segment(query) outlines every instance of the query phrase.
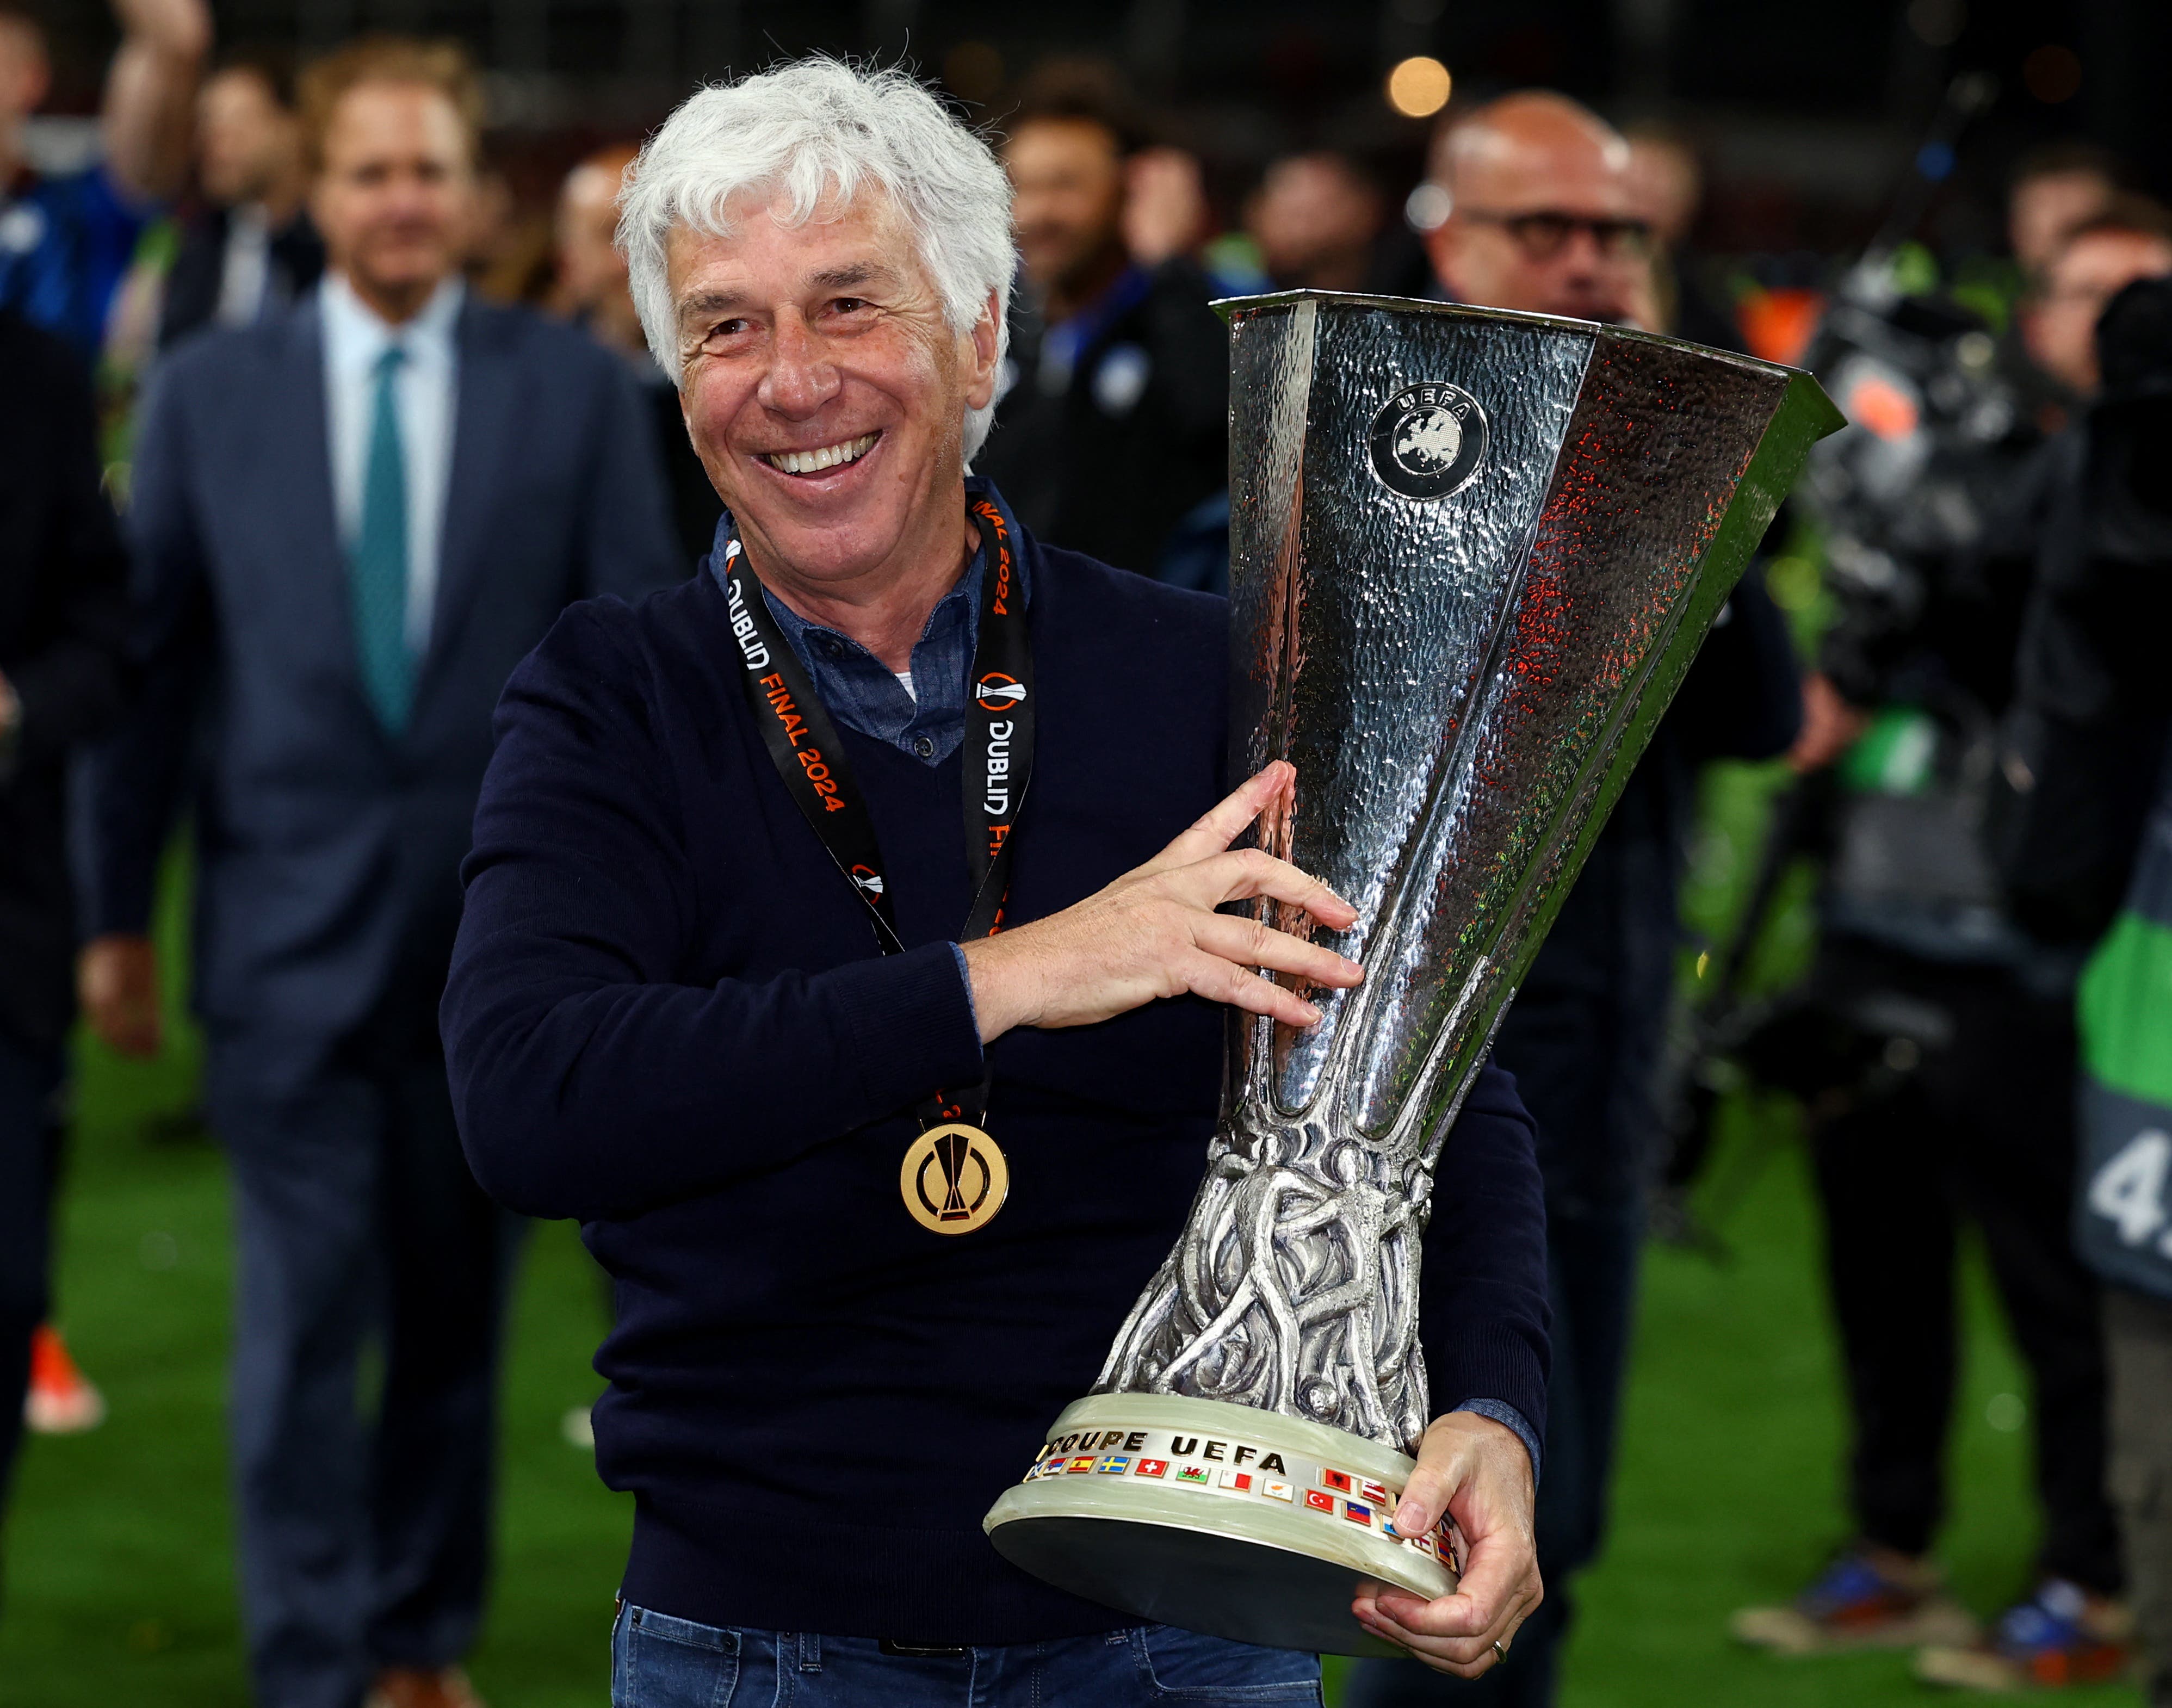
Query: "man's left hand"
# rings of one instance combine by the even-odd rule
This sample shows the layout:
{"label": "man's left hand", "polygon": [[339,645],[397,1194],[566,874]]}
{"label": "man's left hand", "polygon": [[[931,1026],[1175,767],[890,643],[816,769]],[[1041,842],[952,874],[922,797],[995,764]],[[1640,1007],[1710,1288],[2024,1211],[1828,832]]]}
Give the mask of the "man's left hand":
{"label": "man's left hand", "polygon": [[1457,1592],[1429,1602],[1392,1587],[1359,1594],[1352,1611],[1368,1633],[1403,1648],[1430,1668],[1470,1679],[1494,1666],[1543,1595],[1534,1536],[1535,1489],[1530,1456],[1517,1434],[1497,1421],[1475,1413],[1456,1411],[1440,1417],[1428,1428],[1393,1522],[1399,1533],[1422,1536],[1448,1512],[1461,1529],[1469,1550]]}

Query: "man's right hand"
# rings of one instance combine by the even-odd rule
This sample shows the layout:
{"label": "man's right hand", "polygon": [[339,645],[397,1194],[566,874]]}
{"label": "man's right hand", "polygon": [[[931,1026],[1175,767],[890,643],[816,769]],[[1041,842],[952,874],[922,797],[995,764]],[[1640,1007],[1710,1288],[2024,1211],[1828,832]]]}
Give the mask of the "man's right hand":
{"label": "man's right hand", "polygon": [[1357,910],[1314,878],[1259,850],[1230,851],[1229,845],[1273,799],[1293,788],[1296,772],[1277,760],[1225,799],[1150,862],[1063,911],[963,946],[984,1044],[1019,1025],[1057,1028],[1094,1023],[1161,998],[1192,992],[1303,1028],[1320,1018],[1317,1007],[1255,969],[1267,968],[1338,989],[1356,986],[1364,975],[1357,964],[1323,947],[1248,918],[1216,912],[1224,902],[1265,896],[1303,910],[1333,930],[1354,924]]}
{"label": "man's right hand", "polygon": [[145,936],[115,933],[95,938],[81,951],[78,971],[78,996],[91,1030],[105,1044],[122,1055],[142,1058],[155,1057],[162,1045],[161,1007],[156,955],[152,941]]}
{"label": "man's right hand", "polygon": [[1847,702],[1822,672],[1813,672],[1804,677],[1802,685],[1804,719],[1800,734],[1787,756],[1789,765],[1800,775],[1819,771],[1836,762],[1869,727],[1869,715]]}

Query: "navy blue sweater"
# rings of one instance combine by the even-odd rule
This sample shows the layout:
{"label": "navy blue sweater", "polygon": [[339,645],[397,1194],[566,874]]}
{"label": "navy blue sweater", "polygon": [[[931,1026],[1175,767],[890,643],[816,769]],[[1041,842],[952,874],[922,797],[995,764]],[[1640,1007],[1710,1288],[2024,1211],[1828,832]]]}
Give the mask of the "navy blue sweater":
{"label": "navy blue sweater", "polygon": [[[467,1156],[487,1190],[525,1213],[581,1219],[588,1244],[616,1281],[617,1320],[596,1362],[611,1385],[594,1415],[599,1473],[638,1498],[627,1599],[700,1622],[958,1643],[1012,1643],[1115,1628],[1121,1617],[1029,1579],[993,1553],[979,1523],[1063,1405],[1087,1392],[1124,1314],[1174,1242],[1201,1177],[1219,1093],[1221,1011],[1197,998],[1161,1002],[1091,1028],[1014,1031],[997,1042],[989,1122],[1011,1162],[1009,1201],[987,1228],[953,1239],[911,1221],[896,1187],[917,1098],[978,1077],[983,1055],[951,946],[968,902],[958,755],[935,767],[847,729],[843,737],[875,819],[907,953],[879,957],[865,915],[783,789],[744,701],[722,594],[706,574],[632,608],[606,599],[572,608],[507,688],[466,871],[466,907],[442,1018]],[[1010,918],[1045,917],[1150,858],[1225,792],[1226,607],[1026,540],[1040,734],[1018,839]],[[1507,1076],[1488,1069],[1476,1088],[1440,1163],[1421,1324],[1435,1399],[1498,1399],[1544,1429],[1546,1359],[1543,1213],[1530,1125]]]}

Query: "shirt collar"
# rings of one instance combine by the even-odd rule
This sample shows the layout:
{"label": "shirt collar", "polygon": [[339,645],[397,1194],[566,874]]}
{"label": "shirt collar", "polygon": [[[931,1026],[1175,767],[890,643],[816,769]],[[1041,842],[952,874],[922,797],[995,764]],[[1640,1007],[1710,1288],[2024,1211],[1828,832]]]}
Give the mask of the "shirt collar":
{"label": "shirt collar", "polygon": [[[1028,553],[1022,549],[1018,521],[1008,502],[988,477],[968,474],[964,483],[965,501],[969,508],[975,498],[984,497],[997,509],[1012,540],[1020,594],[1030,610],[1033,595]],[[938,612],[961,597],[976,636],[980,572],[986,553],[985,543],[978,544],[959,583],[937,604]],[[712,554],[704,561],[720,591],[725,588],[725,549],[738,536],[735,519],[728,508],[721,514],[713,534]],[[768,601],[790,633],[817,628],[771,596]]]}
{"label": "shirt collar", "polygon": [[[817,695],[836,720],[897,747],[927,764],[939,764],[958,748],[964,735],[967,680],[976,647],[987,552],[985,543],[977,546],[962,577],[933,609],[911,658],[915,693],[908,695],[886,665],[841,631],[806,620],[764,588],[765,600]],[[1032,594],[1027,561],[1013,516],[1000,494],[985,477],[967,477],[967,501],[984,497],[1000,511],[1011,539],[1020,594],[1030,608]],[[737,532],[728,512],[720,521],[710,562],[712,577],[723,588],[725,550]]]}
{"label": "shirt collar", "polygon": [[[912,653],[916,667],[932,644],[954,638],[963,639],[968,658],[976,637],[986,548],[977,548],[960,580],[931,611]],[[838,657],[863,658],[887,674],[889,668],[841,631],[807,620],[765,588],[764,598],[809,674],[820,677]]]}
{"label": "shirt collar", "polygon": [[411,352],[426,346],[449,351],[465,296],[465,282],[456,274],[441,282],[417,316],[397,327],[384,320],[358,296],[343,274],[328,271],[320,287],[320,300],[326,343],[336,359],[366,369],[388,346],[398,341]]}

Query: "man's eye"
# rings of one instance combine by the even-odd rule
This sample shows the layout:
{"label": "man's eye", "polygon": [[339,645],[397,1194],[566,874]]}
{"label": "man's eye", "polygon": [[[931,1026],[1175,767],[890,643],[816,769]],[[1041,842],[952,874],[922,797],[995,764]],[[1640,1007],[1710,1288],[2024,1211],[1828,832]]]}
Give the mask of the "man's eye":
{"label": "man's eye", "polygon": [[851,297],[833,299],[831,305],[832,311],[839,314],[850,314],[872,306],[864,299]]}

